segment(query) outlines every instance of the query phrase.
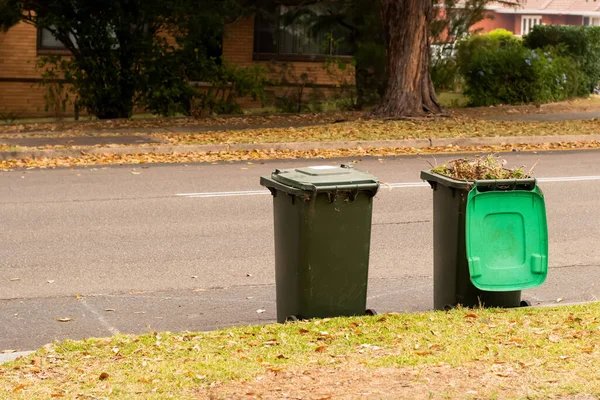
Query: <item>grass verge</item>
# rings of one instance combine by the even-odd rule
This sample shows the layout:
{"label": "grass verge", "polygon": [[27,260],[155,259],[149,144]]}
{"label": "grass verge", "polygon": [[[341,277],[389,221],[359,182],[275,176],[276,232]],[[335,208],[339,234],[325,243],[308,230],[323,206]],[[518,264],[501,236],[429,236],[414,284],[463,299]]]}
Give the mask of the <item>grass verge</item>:
{"label": "grass verge", "polygon": [[61,398],[141,398],[145,399],[186,398],[360,398],[576,398],[591,398],[600,395],[600,377],[597,373],[600,351],[600,303],[550,308],[457,310],[414,314],[389,314],[381,316],[316,320],[289,324],[240,327],[205,333],[155,333],[138,336],[121,335],[110,338],[63,342],[50,345],[25,358],[0,366],[0,391],[2,399]]}

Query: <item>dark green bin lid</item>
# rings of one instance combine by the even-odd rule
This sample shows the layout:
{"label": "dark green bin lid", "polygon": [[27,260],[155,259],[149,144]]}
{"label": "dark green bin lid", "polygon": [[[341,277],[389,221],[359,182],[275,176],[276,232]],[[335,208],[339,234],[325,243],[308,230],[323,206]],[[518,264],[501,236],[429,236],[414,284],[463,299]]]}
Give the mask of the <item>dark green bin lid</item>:
{"label": "dark green bin lid", "polygon": [[379,187],[379,181],[375,176],[360,170],[356,169],[351,165],[331,166],[326,165],[322,166],[315,166],[292,169],[276,170],[272,173],[270,177],[261,177],[261,185],[269,188],[273,188],[284,191],[291,194],[301,194],[305,192],[355,191],[369,191],[374,196]]}

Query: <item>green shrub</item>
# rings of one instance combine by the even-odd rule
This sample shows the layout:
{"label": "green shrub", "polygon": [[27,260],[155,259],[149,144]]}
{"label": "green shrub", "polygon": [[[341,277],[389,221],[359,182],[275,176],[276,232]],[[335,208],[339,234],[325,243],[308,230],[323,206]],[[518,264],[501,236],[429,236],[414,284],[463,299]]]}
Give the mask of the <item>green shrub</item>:
{"label": "green shrub", "polygon": [[430,69],[431,77],[436,90],[443,90],[454,91],[459,87],[460,79],[460,75],[458,65],[456,59],[453,57],[446,58],[435,60],[431,63]]}
{"label": "green shrub", "polygon": [[584,78],[579,93],[581,95],[591,93],[600,81],[600,27],[572,26],[550,25],[539,25],[534,27],[531,33],[524,38],[524,43],[526,47],[533,49],[545,49],[550,47],[554,48],[559,55],[573,58],[584,74]]}
{"label": "green shrub", "polygon": [[224,63],[215,67],[208,77],[209,88],[207,92],[195,94],[198,99],[196,107],[193,111],[193,115],[197,117],[213,114],[237,114],[241,113],[241,108],[238,102],[238,98],[249,97],[253,100],[257,100],[264,101],[264,88],[266,81],[266,69],[258,64],[250,67],[240,67],[233,64]]}
{"label": "green shrub", "polygon": [[458,64],[465,81],[465,94],[470,98],[470,106],[486,106],[498,104],[543,103],[562,100],[577,96],[583,80],[583,74],[575,61],[568,57],[562,56],[553,50],[532,50],[523,46],[522,42],[511,35],[499,31],[491,34],[474,36],[458,44]]}

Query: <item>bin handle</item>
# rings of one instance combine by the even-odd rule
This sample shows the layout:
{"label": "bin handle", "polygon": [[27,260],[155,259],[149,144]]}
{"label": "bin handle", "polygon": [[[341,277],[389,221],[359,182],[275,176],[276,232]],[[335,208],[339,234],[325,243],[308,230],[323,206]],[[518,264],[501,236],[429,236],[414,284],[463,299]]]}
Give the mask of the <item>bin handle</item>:
{"label": "bin handle", "polygon": [[494,191],[501,186],[503,191],[505,187],[511,188],[507,190],[516,190],[517,186],[531,186],[531,191],[536,187],[537,181],[535,178],[528,178],[524,179],[507,179],[491,180],[493,179],[485,180],[475,180],[474,185],[476,189],[482,188],[483,189],[490,189]]}
{"label": "bin handle", "polygon": [[344,192],[348,191],[349,192],[355,192],[357,193],[362,190],[371,192],[373,196],[376,194],[380,186],[378,185],[374,187],[373,184],[352,184],[350,185],[333,185],[319,186],[313,185],[312,190],[314,193],[319,192],[331,191],[338,192],[342,191]]}

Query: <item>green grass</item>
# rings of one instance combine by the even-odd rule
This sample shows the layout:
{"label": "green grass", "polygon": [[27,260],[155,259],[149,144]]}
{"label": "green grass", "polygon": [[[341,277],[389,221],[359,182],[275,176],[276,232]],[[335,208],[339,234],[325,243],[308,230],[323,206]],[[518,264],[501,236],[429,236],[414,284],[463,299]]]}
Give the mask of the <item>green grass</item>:
{"label": "green grass", "polygon": [[[425,383],[420,397],[426,397],[429,391],[438,395],[464,397],[464,393],[455,393],[452,388],[436,386],[432,368],[445,367],[447,375],[455,379],[465,372],[489,377],[486,388],[477,387],[476,379],[472,383],[483,398],[545,398],[583,392],[592,395],[600,395],[600,383],[595,366],[599,361],[600,303],[547,308],[464,310],[318,320],[288,324],[240,327],[204,333],[121,335],[110,338],[57,343],[23,359],[0,366],[0,398],[48,398],[53,394],[124,398],[160,399],[165,398],[193,398],[217,383],[227,393],[245,394],[243,387],[238,390],[238,383],[261,375],[280,385],[287,374],[310,372],[314,376],[323,370],[335,367],[337,379],[346,375],[351,376],[357,368],[366,368],[366,374],[388,373],[403,374],[416,371],[415,384],[431,378],[431,385]],[[457,389],[464,390],[470,383],[463,381]]]}
{"label": "green grass", "polygon": [[444,92],[437,93],[438,100],[443,107],[451,108],[455,108],[466,107],[468,103],[468,98],[461,93]]}

